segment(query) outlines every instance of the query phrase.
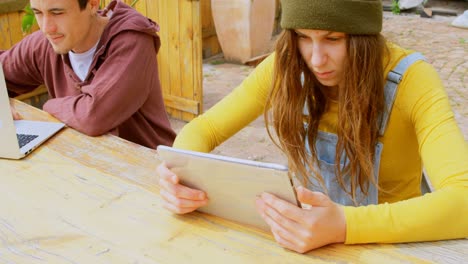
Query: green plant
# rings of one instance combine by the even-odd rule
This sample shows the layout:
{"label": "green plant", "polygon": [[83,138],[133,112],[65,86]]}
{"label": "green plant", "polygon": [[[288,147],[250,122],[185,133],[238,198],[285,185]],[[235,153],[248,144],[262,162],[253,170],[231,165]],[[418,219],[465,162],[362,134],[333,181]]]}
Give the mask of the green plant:
{"label": "green plant", "polygon": [[36,22],[35,16],[30,6],[30,4],[28,4],[24,9],[25,14],[24,15],[22,19],[21,27],[23,34],[26,34],[31,32],[32,25],[33,26]]}
{"label": "green plant", "polygon": [[214,60],[209,63],[212,65],[218,65],[226,63],[225,62],[225,61],[221,59],[222,60]]}
{"label": "green plant", "polygon": [[391,7],[392,13],[395,14],[399,15],[401,13],[401,9],[400,11],[398,0],[392,0]]}

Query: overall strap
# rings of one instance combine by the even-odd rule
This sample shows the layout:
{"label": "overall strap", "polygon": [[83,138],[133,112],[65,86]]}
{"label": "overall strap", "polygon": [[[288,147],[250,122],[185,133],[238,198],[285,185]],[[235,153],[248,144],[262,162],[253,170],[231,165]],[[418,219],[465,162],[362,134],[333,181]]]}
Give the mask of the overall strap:
{"label": "overall strap", "polygon": [[[308,116],[309,114],[307,100],[304,104],[303,109],[303,115]],[[303,88],[305,80],[304,74],[302,71],[300,78],[301,78],[300,82],[301,80],[301,85]]]}
{"label": "overall strap", "polygon": [[425,60],[424,56],[420,53],[413,53],[400,60],[400,61],[395,68],[388,73],[386,83],[384,87],[385,108],[383,115],[381,119],[381,123],[379,133],[382,137],[385,131],[393,105],[396,95],[397,88],[402,79],[403,76],[407,69],[414,63],[419,60]]}

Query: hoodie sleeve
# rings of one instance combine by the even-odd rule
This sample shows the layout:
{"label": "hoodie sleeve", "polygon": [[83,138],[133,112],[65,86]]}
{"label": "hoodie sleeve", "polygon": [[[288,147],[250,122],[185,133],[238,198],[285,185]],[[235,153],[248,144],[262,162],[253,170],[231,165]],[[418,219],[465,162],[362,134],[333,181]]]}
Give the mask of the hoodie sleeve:
{"label": "hoodie sleeve", "polygon": [[71,127],[91,136],[98,136],[113,130],[140,109],[147,99],[152,88],[160,86],[157,67],[156,50],[153,36],[135,31],[123,31],[114,37],[107,51],[106,56],[100,66],[94,73],[94,78],[91,83],[81,88],[81,93],[77,95],[51,99],[44,105],[43,109],[56,117]]}
{"label": "hoodie sleeve", "polygon": [[42,32],[37,31],[28,36],[8,50],[0,51],[0,62],[1,62],[8,90],[17,94],[21,94],[29,92],[44,83],[38,65],[42,65],[44,57],[41,53],[46,49],[47,41],[43,36]]}

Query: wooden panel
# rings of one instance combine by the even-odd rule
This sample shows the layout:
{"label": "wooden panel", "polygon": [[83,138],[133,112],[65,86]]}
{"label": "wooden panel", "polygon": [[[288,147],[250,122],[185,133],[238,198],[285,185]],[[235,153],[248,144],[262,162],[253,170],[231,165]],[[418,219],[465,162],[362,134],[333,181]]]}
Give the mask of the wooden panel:
{"label": "wooden panel", "polygon": [[[192,51],[194,48],[194,29],[192,3],[191,1],[179,0],[179,5],[180,9],[179,14],[180,14],[179,19],[180,23],[179,32],[179,37],[180,55],[184,54],[180,58],[180,72],[183,77],[181,80],[181,94],[183,98],[193,98],[194,96],[193,86],[194,78],[194,68],[191,63],[195,62],[194,58],[194,54]],[[193,119],[193,115],[183,113],[181,120],[189,120]]]}
{"label": "wooden panel", "polygon": [[[168,36],[168,32],[163,25],[168,25],[166,24],[168,14],[164,11],[167,10],[167,5],[169,1],[156,1],[148,0],[148,9],[151,13],[148,14],[150,18],[154,19],[161,27],[159,34],[161,42],[161,47],[158,54],[158,62],[160,78],[162,89],[164,94],[171,94],[170,89],[170,71],[168,66],[169,64]],[[170,105],[166,103],[166,108],[170,116],[172,116],[171,109],[167,107]]]}
{"label": "wooden panel", "polygon": [[218,54],[222,52],[222,50],[217,37],[216,35],[212,36],[203,38],[203,49],[202,51],[204,60],[206,58],[208,58]]}
{"label": "wooden panel", "polygon": [[203,61],[202,52],[203,43],[202,40],[202,32],[201,17],[200,15],[201,11],[201,7],[199,2],[192,2],[192,9],[193,41],[193,46],[192,50],[193,56],[193,84],[193,100],[199,102],[198,113],[199,114],[203,113],[203,74],[202,59]]}
{"label": "wooden panel", "polygon": [[173,108],[178,109],[184,112],[191,113],[195,115],[199,113],[200,106],[199,102],[195,100],[191,100],[180,97],[174,96],[168,94],[164,94],[164,96],[165,104],[170,106]]}
{"label": "wooden panel", "polygon": [[0,17],[0,49],[4,50],[9,48],[12,44],[11,43],[11,37],[9,27],[9,23],[8,14],[1,14]]}
{"label": "wooden panel", "polygon": [[6,13],[0,15],[0,31],[1,29],[0,38],[0,49],[4,50],[8,49],[23,38],[23,34],[21,30],[21,20],[23,13],[22,11],[16,11],[14,12]]}
{"label": "wooden panel", "polygon": [[10,27],[9,26],[11,36],[11,40],[12,44],[19,42],[23,37],[23,33],[21,29],[22,28],[15,25],[21,25],[22,21],[22,12],[14,12],[8,14],[9,23]]}
{"label": "wooden panel", "polygon": [[135,4],[134,1],[136,0],[126,0],[126,3],[129,5],[133,4],[135,5],[133,7],[140,12],[140,13],[146,15],[144,16],[148,16],[147,4],[148,0],[139,0],[135,2]]}
{"label": "wooden panel", "polygon": [[[0,15],[0,28],[1,32],[0,39],[0,49],[5,50],[10,48],[16,43],[26,36],[21,29],[21,22],[24,11],[16,11],[14,12],[6,13]],[[37,89],[29,93],[23,94],[17,97],[17,99],[39,108],[42,108],[42,106],[48,98],[47,90],[43,85]],[[38,30],[37,24],[32,27],[32,32]]]}
{"label": "wooden panel", "polygon": [[[195,1],[179,0],[170,1],[158,0],[138,0],[134,7],[138,11],[159,24],[160,30],[159,34],[161,41],[161,47],[158,54],[158,63],[160,79],[167,111],[172,117],[188,121],[192,119],[201,112],[202,100],[202,82],[201,78],[202,74],[201,47],[201,27],[199,3]],[[135,0],[125,0],[124,2],[130,5]],[[111,0],[105,0],[107,4]]]}
{"label": "wooden panel", "polygon": [[[178,23],[180,18],[179,13],[179,0],[172,0],[168,2],[166,11],[168,14],[165,23],[168,34],[168,41],[167,46],[168,50],[169,62],[167,66],[171,72],[169,85],[170,89],[170,94],[176,96],[182,96],[182,90],[179,81],[181,77],[180,70],[180,62],[181,58],[179,56],[180,42],[179,35],[180,27],[180,23]],[[181,112],[174,110],[171,113],[173,117],[180,119],[182,118]]]}
{"label": "wooden panel", "polygon": [[[8,49],[21,40],[30,33],[23,33],[21,29],[22,19],[24,12],[21,10],[4,14],[0,14],[0,31],[1,29],[0,38],[0,49],[4,50]],[[31,33],[39,29],[36,23],[31,27]]]}
{"label": "wooden panel", "polygon": [[201,0],[201,19],[203,36],[203,58],[207,58],[216,54],[221,53],[221,48],[217,37],[211,10],[211,0]]}

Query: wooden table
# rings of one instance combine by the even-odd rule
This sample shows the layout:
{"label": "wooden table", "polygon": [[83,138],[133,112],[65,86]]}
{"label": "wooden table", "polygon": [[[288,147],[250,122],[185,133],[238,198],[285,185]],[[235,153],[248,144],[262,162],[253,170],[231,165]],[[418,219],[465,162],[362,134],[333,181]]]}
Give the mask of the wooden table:
{"label": "wooden table", "polygon": [[[86,136],[68,127],[23,160],[17,161],[0,159],[0,263],[223,263],[333,263],[337,262],[370,263],[460,263],[468,261],[468,240],[386,245],[359,245],[355,246],[331,245],[303,255],[286,250],[277,245],[271,235],[218,218],[200,213],[195,213],[183,216],[174,216],[161,207],[155,171],[158,162],[155,151],[109,135],[94,138]],[[16,107],[25,119],[50,120],[50,116],[23,103],[15,102]]]}

